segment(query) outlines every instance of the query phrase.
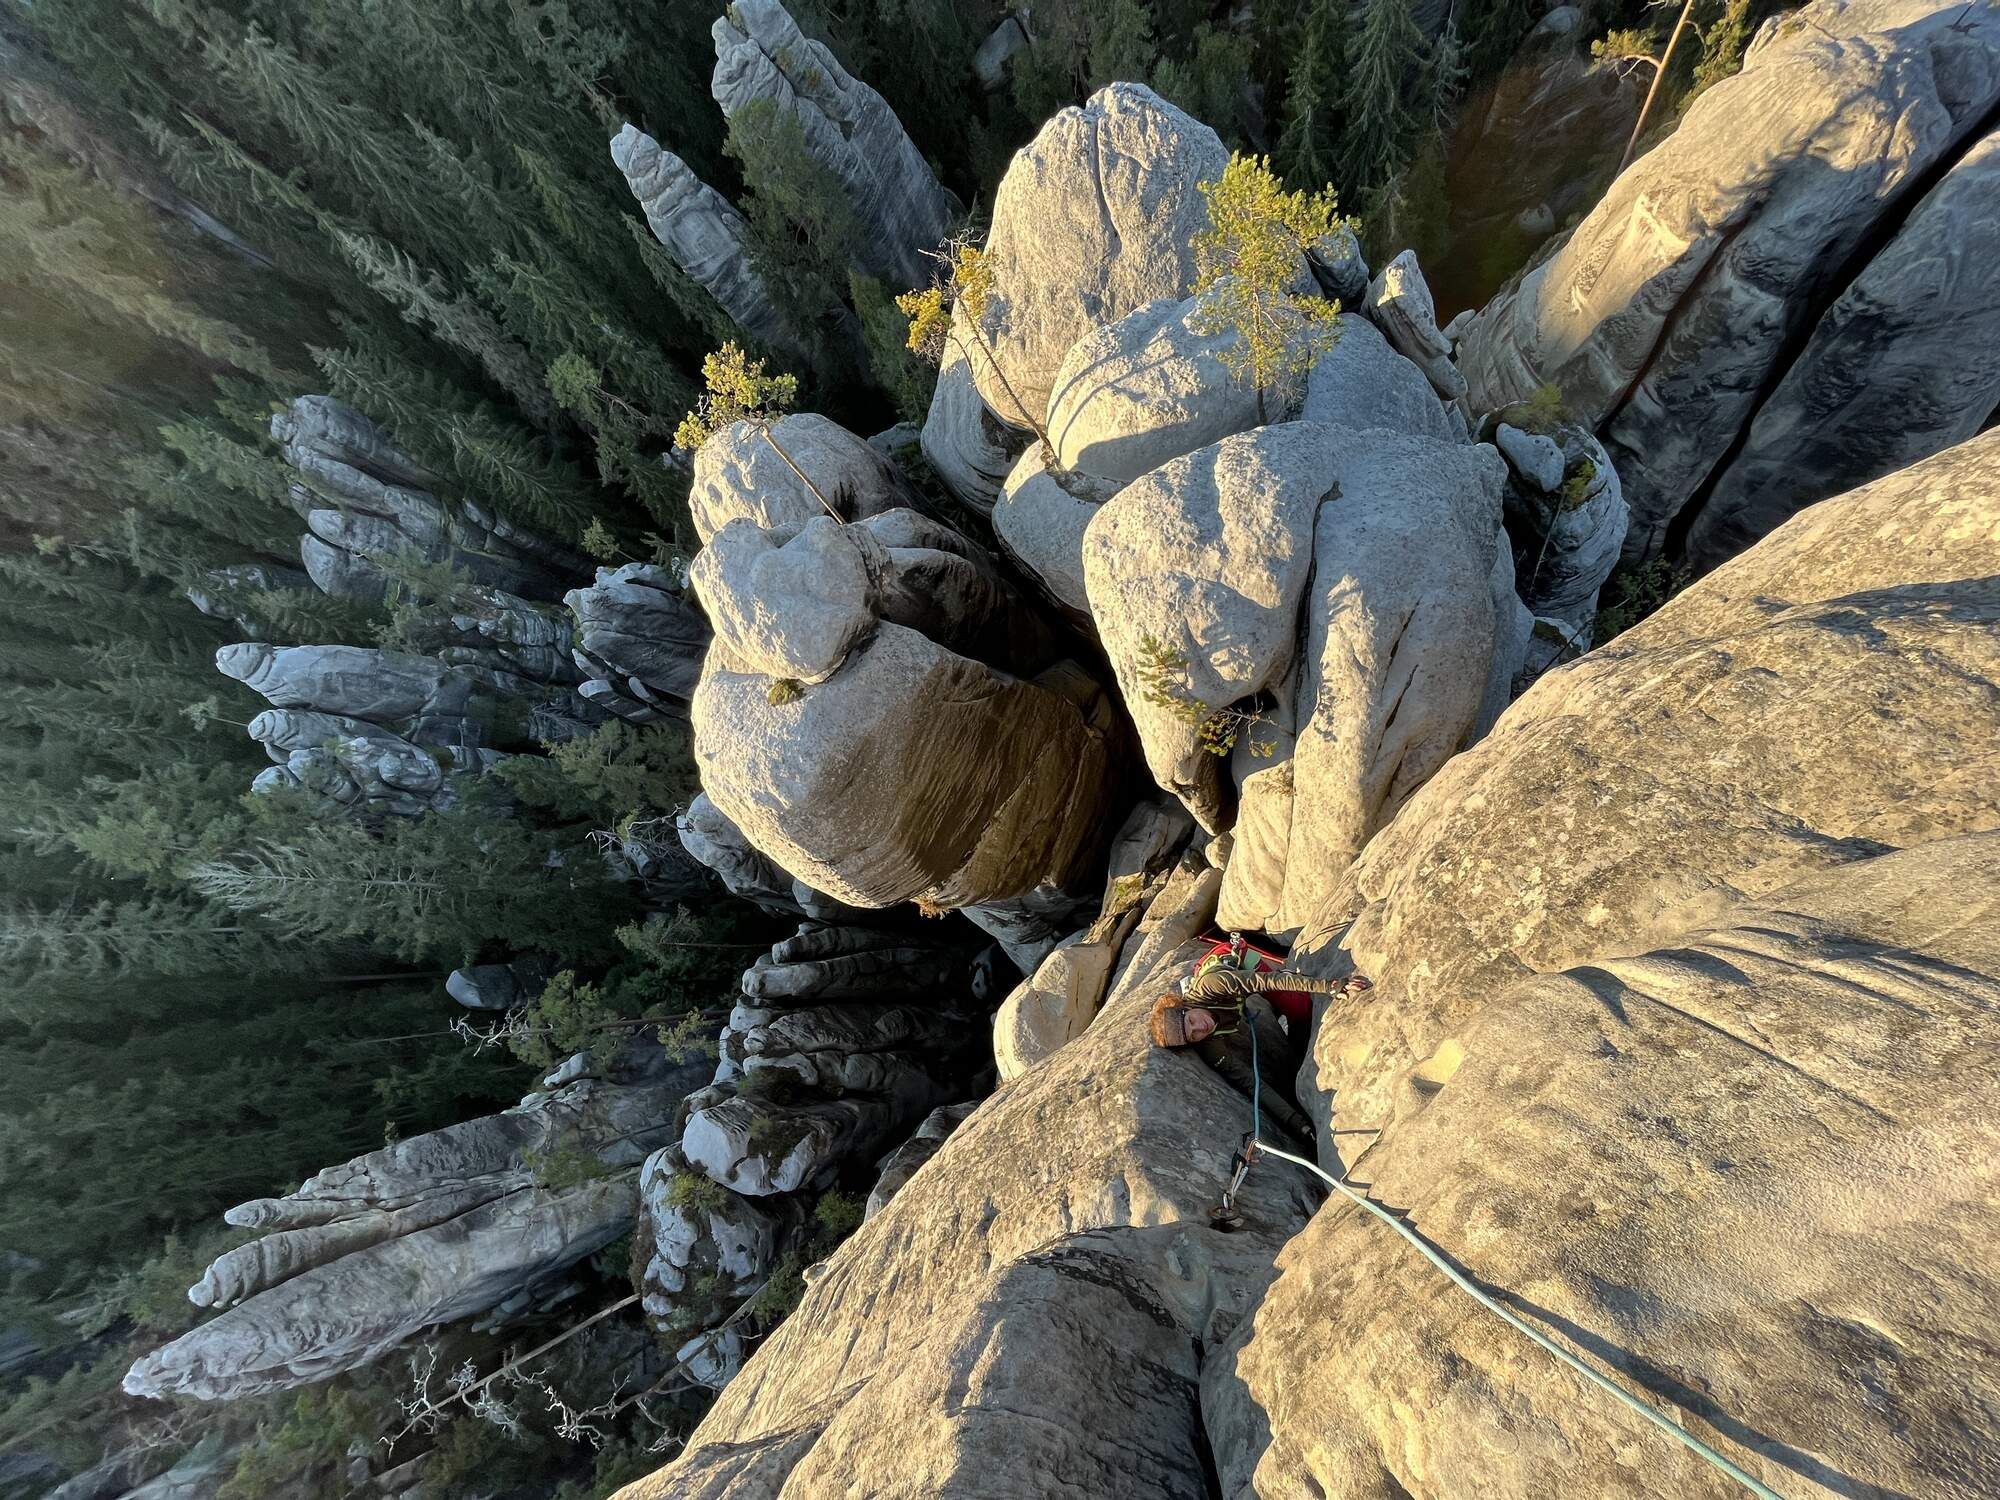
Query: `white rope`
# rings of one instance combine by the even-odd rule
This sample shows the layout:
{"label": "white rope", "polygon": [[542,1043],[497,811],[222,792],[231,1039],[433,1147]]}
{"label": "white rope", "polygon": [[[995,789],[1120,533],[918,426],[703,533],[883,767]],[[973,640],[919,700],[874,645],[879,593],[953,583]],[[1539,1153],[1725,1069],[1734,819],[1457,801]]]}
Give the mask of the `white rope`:
{"label": "white rope", "polygon": [[1537,1344],[1565,1365],[1680,1442],[1685,1447],[1763,1500],[1783,1500],[1783,1497],[1645,1401],[1640,1400],[1569,1352],[1484,1292],[1404,1222],[1342,1180],[1337,1179],[1310,1160],[1257,1140],[1252,1149],[1305,1167],[1343,1195],[1389,1225],[1475,1301]]}
{"label": "white rope", "polygon": [[[1346,1182],[1333,1176],[1312,1161],[1268,1144],[1261,1137],[1261,1071],[1254,1020],[1249,1015],[1246,996],[1242,1020],[1250,1035],[1252,1079],[1251,1124],[1242,1169],[1245,1174],[1257,1154],[1267,1154],[1308,1169],[1334,1189],[1394,1229],[1463,1292],[1591,1383],[1599,1387],[1762,1500],[1785,1499],[1662,1412],[1626,1391],[1478,1288],[1444,1256],[1410,1226]],[[1224,1207],[1231,1207],[1236,1184],[1224,1197]]]}

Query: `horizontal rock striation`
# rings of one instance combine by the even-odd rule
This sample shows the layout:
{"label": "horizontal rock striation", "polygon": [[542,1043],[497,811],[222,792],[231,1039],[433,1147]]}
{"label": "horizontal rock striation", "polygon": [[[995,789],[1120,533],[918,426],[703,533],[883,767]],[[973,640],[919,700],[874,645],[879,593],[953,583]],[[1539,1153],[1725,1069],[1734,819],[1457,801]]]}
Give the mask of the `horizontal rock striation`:
{"label": "horizontal rock striation", "polygon": [[[123,1381],[128,1394],[228,1400],[304,1385],[370,1363],[426,1329],[511,1305],[526,1311],[538,1287],[625,1232],[634,1219],[633,1173],[651,1149],[672,1135],[677,1106],[707,1068],[672,1065],[656,1049],[633,1054],[604,1076],[563,1068],[573,1079],[508,1111],[428,1133],[324,1170],[288,1196],[241,1204],[226,1215],[231,1223],[269,1232],[215,1260],[189,1295],[197,1305],[225,1311],[135,1363]],[[537,1182],[535,1160],[574,1155],[594,1161],[602,1174],[562,1188]]]}
{"label": "horizontal rock striation", "polygon": [[272,417],[271,432],[299,477],[290,492],[291,503],[310,528],[300,547],[306,572],[323,592],[373,603],[385,598],[391,580],[371,557],[385,557],[448,567],[474,582],[529,599],[554,600],[572,579],[589,573],[588,560],[469,501],[448,505],[430,492],[437,479],[401,451],[364,415],[326,395],[307,395]]}
{"label": "horizontal rock striation", "polygon": [[1305,1222],[1310,1202],[1298,1186],[1270,1173],[1245,1192],[1249,1228],[1233,1237],[1209,1229],[1207,1211],[1242,1123],[1243,1100],[1197,1062],[1146,1048],[1143,1019],[1164,976],[1174,972],[1212,912],[1217,877],[1188,870],[1153,904],[1113,996],[1092,1030],[975,1110],[813,1280],[800,1307],[751,1358],[670,1467],[622,1492],[626,1500],[826,1494],[1041,1496],[1062,1485],[1100,1497],[1208,1496],[1201,1404],[1204,1380],[1228,1378],[1205,1359],[1253,1308],[1278,1245]]}

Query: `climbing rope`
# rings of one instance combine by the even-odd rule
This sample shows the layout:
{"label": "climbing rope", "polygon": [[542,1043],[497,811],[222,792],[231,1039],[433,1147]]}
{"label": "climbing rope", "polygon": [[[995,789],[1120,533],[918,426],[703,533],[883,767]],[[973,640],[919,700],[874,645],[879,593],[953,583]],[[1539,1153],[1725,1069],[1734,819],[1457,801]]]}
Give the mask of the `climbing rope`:
{"label": "climbing rope", "polygon": [[1397,1232],[1475,1302],[1530,1339],[1557,1360],[1678,1441],[1684,1447],[1763,1500],[1785,1499],[1652,1405],[1636,1397],[1587,1364],[1481,1290],[1415,1230],[1373,1200],[1305,1158],[1266,1143],[1261,1136],[1261,1076],[1254,1024],[1246,1013],[1244,1023],[1250,1035],[1252,1085],[1250,1129],[1234,1162],[1232,1179],[1212,1220],[1222,1229],[1241,1222],[1233,1200],[1257,1154],[1266,1154],[1301,1166]]}

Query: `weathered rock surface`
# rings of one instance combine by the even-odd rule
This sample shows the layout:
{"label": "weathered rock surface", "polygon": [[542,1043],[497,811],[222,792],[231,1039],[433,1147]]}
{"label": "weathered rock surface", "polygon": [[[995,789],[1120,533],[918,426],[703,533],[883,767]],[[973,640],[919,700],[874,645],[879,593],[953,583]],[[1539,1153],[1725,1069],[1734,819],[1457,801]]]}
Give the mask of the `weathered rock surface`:
{"label": "weathered rock surface", "polygon": [[[218,1258],[190,1292],[191,1301],[224,1313],[136,1362],[124,1380],[130,1394],[224,1400],[306,1384],[369,1363],[424,1329],[492,1310],[618,1237],[634,1220],[633,1168],[675,1131],[674,1111],[706,1066],[672,1066],[655,1050],[634,1052],[602,1076],[572,1067],[575,1078],[508,1111],[412,1138],[321,1172],[285,1198],[255,1200],[228,1211],[229,1222],[271,1232]],[[609,1175],[559,1189],[537,1185],[533,1160],[576,1152],[593,1157]]]}
{"label": "weathered rock surface", "polygon": [[1369,835],[1477,726],[1495,655],[1493,574],[1504,466],[1491,448],[1377,430],[1354,434],[1302,422],[1256,429],[1164,466],[1103,505],[1085,536],[1085,567],[1091,608],[1156,780],[1213,831],[1230,825],[1230,744],[1241,798],[1222,911],[1228,924],[1279,933],[1296,929]]}
{"label": "weathered rock surface", "polygon": [[473,582],[531,599],[556,599],[571,580],[590,571],[587,559],[469,502],[447,505],[430,492],[436,480],[360,413],[328,396],[308,394],[271,419],[271,432],[299,477],[289,498],[311,532],[301,542],[302,559],[311,581],[328,594],[375,602],[385,597],[389,580],[368,554],[447,565]]}
{"label": "weathered rock surface", "polygon": [[971,969],[965,949],[901,927],[807,923],[756,961],[742,976],[740,997],[719,1037],[713,1085],[692,1097],[677,1160],[733,1193],[764,1199],[823,1185],[845,1160],[873,1153],[948,1097],[962,1097],[983,1063],[983,1037],[970,1000]]}
{"label": "weathered rock surface", "polygon": [[262,743],[274,764],[252,781],[253,791],[304,788],[328,808],[339,808],[367,816],[413,816],[453,805],[461,777],[481,775],[506,756],[479,746],[486,721],[499,697],[535,686],[519,676],[476,665],[455,665],[435,657],[349,646],[280,647],[249,641],[219,648],[216,659],[219,670],[263,695],[277,707],[253,716],[248,733]]}
{"label": "weathered rock surface", "polygon": [[[1992,1131],[2000,1087],[1991,1041],[2000,991],[2000,834],[1934,841],[1811,876],[1690,927],[1661,929],[1634,957],[1605,956],[1489,989],[1432,1066],[1422,1111],[1401,1118],[1357,1166],[1370,1191],[1540,1326],[1787,1496],[1982,1495],[2000,1481],[1990,1413],[2000,1382],[1981,1345],[1998,1284],[1985,1245],[1997,1223]],[[1327,1208],[1279,1257],[1279,1276],[1231,1363],[1272,1425],[1270,1447],[1220,1464],[1225,1492],[1533,1496],[1564,1490],[1651,1496],[1734,1495],[1739,1489],[1478,1309],[1383,1225],[1345,1205]]]}
{"label": "weathered rock surface", "polygon": [[1191,240],[1208,222],[1198,183],[1219,178],[1229,156],[1214,132],[1139,84],[1115,83],[1054,116],[1016,156],[996,191],[988,249],[996,285],[981,323],[999,369],[979,361],[972,372],[979,392],[991,410],[1020,428],[1035,427],[1047,411],[1064,355],[1091,328],[1115,322],[1151,302],[1188,297],[1195,277]]}
{"label": "weathered rock surface", "polygon": [[1303,401],[1298,414],[1300,420],[1324,424],[1350,432],[1373,428],[1408,432],[1446,442],[1461,440],[1463,432],[1448,419],[1445,409],[1421,369],[1391,347],[1375,325],[1357,314],[1344,312],[1338,320],[1339,336],[1333,347],[1315,361],[1307,379]]}
{"label": "weathered rock surface", "polygon": [[428,811],[443,811],[456,803],[458,771],[482,772],[505,757],[496,752],[451,748],[443,764],[434,752],[402,740],[371,735],[338,738],[289,751],[252,781],[252,790],[265,795],[283,788],[304,790],[320,801],[319,806],[341,808],[367,817],[388,816],[414,817]]}
{"label": "weathered rock surface", "polygon": [[[1370,972],[1377,989],[1324,1013],[1302,1082],[1317,1100],[1321,1153],[1520,1313],[1786,1495],[1931,1494],[1970,1500],[1995,1488],[2000,1377],[1988,1358],[2000,1083],[1991,1036],[2000,990],[2000,432],[1803,514],[1605,648],[1543,681],[1376,836],[1303,948],[1313,968]],[[1359,1495],[1734,1495],[1728,1482],[1471,1303],[1387,1226],[1340,1199],[1314,1217],[1307,1178],[1268,1156],[1248,1174],[1237,1234],[1206,1224],[1243,1120],[1243,1100],[1193,1059],[1145,1045],[1145,1012],[1199,950],[1219,878],[1192,859],[1144,915],[1095,1023],[986,1102],[832,1260],[665,1470],[625,1491],[628,1500],[863,1493],[956,1496]]]}
{"label": "weathered rock surface", "polygon": [[1034,436],[1001,420],[980,395],[971,360],[978,351],[961,313],[955,317],[953,338],[948,339],[920,440],[923,455],[953,495],[982,515],[990,512],[1017,457]]}
{"label": "weathered rock surface", "polygon": [[865,1204],[864,1219],[874,1217],[905,1186],[918,1169],[931,1159],[944,1141],[978,1106],[977,1101],[939,1106],[926,1116],[911,1137],[882,1158],[878,1166],[878,1178]]}
{"label": "weathered rock surface", "polygon": [[794,413],[766,421],[741,420],[712,436],[697,452],[689,504],[697,534],[705,546],[731,519],[747,518],[760,528],[792,526],[832,513],[842,520],[854,520],[915,503],[915,495],[893,463],[865,441],[818,413]]}
{"label": "weathered rock surface", "polygon": [[1050,472],[1042,446],[1036,442],[1022,452],[990,512],[996,539],[1014,562],[1037,583],[1068,620],[1087,627],[1091,618],[1083,566],[1084,534],[1100,506],[1114,495],[1118,487],[1073,470],[1059,474]]}
{"label": "weathered rock surface", "polygon": [[948,1137],[928,1165],[832,1257],[795,1312],[748,1361],[672,1466],[622,1492],[627,1499],[843,1494],[1038,1497],[1066,1487],[1098,1497],[1207,1497],[1199,1406],[1206,1357],[1254,1306],[1277,1246],[1304,1222],[1310,1199],[1277,1172],[1252,1177],[1243,1199],[1249,1225],[1234,1236],[1212,1231],[1206,1215],[1240,1129],[1245,1102],[1197,1061],[1148,1048],[1142,1030],[1154,994],[1195,950],[1189,941],[1212,914],[1216,876],[1184,874],[1148,915],[1151,924],[1104,1013],[1084,1037],[989,1100]]}
{"label": "weathered rock surface", "polygon": [[690,1168],[676,1146],[667,1146],[647,1157],[638,1177],[639,1220],[635,1261],[644,1264],[638,1278],[644,1312],[656,1328],[681,1333],[715,1326],[759,1288],[775,1266],[785,1238],[796,1224],[784,1206],[762,1203],[719,1188]]}
{"label": "weathered rock surface", "polygon": [[1028,1070],[1082,1034],[1099,1011],[1126,942],[1194,829],[1193,821],[1175,801],[1163,798],[1139,803],[1124,822],[1108,853],[1104,894],[1094,920],[1047,951],[1002,1002],[992,1020],[994,1064],[1003,1083]]}
{"label": "weathered rock surface", "polygon": [[1049,628],[1018,597],[983,551],[943,524],[900,508],[845,525],[821,514],[799,525],[761,529],[743,517],[722,526],[696,560],[690,575],[723,646],[739,663],[775,678],[818,683],[837,670],[850,651],[873,632],[878,619],[903,625],[960,654],[1002,666],[1040,666],[1054,650]]}
{"label": "weathered rock surface", "polygon": [[[1224,360],[1240,339],[1234,329],[1212,327],[1205,313],[1215,299],[1206,293],[1181,301],[1163,299],[1082,334],[1063,357],[1054,377],[1047,417],[1049,439],[1062,467],[1116,485],[1133,481],[1168,461],[1259,424],[1259,397],[1253,386],[1231,374]],[[1270,419],[1280,419],[1292,401],[1283,393],[1270,393]]]}
{"label": "weathered rock surface", "polygon": [[[1115,715],[1099,684],[1063,657],[1059,636],[1022,601],[985,552],[945,525],[898,504],[887,463],[867,444],[814,417],[833,438],[826,453],[857,452],[884,486],[857,496],[837,489],[845,524],[825,515],[782,517],[748,471],[711,470],[710,540],[692,571],[719,629],[694,699],[694,748],[708,798],[755,848],[816,890],[859,908],[916,899],[943,908],[979,908],[976,919],[1008,925],[1010,943],[1034,942],[1102,847],[1101,819],[1120,746]],[[704,445],[703,463],[730,434]],[[898,789],[885,807],[878,789]]]}
{"label": "weathered rock surface", "polygon": [[808,152],[840,184],[862,225],[856,241],[864,268],[902,288],[926,283],[934,268],[924,252],[937,250],[963,209],[939,182],[885,100],[872,88],[849,75],[826,46],[805,36],[778,0],[736,0],[715,23],[712,33],[717,55],[711,90],[724,115],[733,119],[754,103],[766,100],[798,121]]}
{"label": "weathered rock surface", "polygon": [[1314,516],[1335,486],[1342,439],[1330,428],[1302,422],[1257,428],[1171,462],[1121,491],[1092,518],[1085,535],[1084,571],[1091,610],[1155,779],[1213,830],[1224,812],[1217,758],[1201,744],[1201,718],[1275,686],[1292,663],[1300,603],[1311,571]]}
{"label": "weathered rock surface", "polygon": [[669,569],[634,562],[614,569],[598,568],[592,586],[570,590],[563,598],[576,623],[573,657],[576,665],[589,679],[604,686],[589,694],[622,716],[644,722],[675,715],[684,716],[695,687],[710,636],[708,624]]}
{"label": "weathered rock surface", "polygon": [[1360,435],[1338,462],[1335,499],[1320,507],[1312,531],[1313,574],[1301,606],[1300,658],[1275,688],[1269,753],[1258,755],[1259,727],[1247,727],[1232,754],[1240,807],[1221,896],[1222,925],[1287,937],[1309,921],[1372,835],[1477,731],[1496,651],[1495,603],[1492,588],[1502,466],[1492,449],[1371,431]]}
{"label": "weathered rock surface", "polygon": [[1951,162],[2000,97],[2000,11],[1938,0],[1815,0],[1793,22],[1765,31],[1738,74],[1699,96],[1674,134],[1626,171],[1562,247],[1489,304],[1461,340],[1460,357],[1478,411],[1524,399],[1545,380],[1559,385],[1573,413],[1595,429],[1617,466],[1633,516],[1627,555],[1649,557],[1665,546],[1667,525],[1708,480],[1825,306],[1843,292],[1852,262],[1903,200]]}
{"label": "weathered rock surface", "polygon": [[1382,332],[1391,347],[1418,367],[1442,401],[1457,402],[1466,395],[1466,381],[1452,362],[1452,346],[1437,326],[1435,303],[1413,251],[1404,250],[1384,266],[1369,285],[1366,315]]}
{"label": "weathered rock surface", "polygon": [[1814,500],[1886,474],[1971,436],[2000,411],[2000,132],[1980,140],[1959,160],[1821,318],[1802,354],[1758,411],[1742,451],[1724,470],[1689,529],[1687,552],[1697,568],[1721,562]]}
{"label": "weathered rock surface", "polygon": [[[1482,1282],[1515,1293],[1513,1306],[1786,1495],[1980,1494],[1994,1484],[1993,1370],[1974,1353],[1995,1291],[1982,1244],[1995,1222],[1990,1137],[2000,1082],[1987,1057],[2000,976],[1993,893],[2000,870],[2000,629],[2000,435],[1992,435],[1804,513],[1607,647],[1537,685],[1486,740],[1448,767],[1371,846],[1351,875],[1359,918],[1329,911],[1324,961],[1376,976],[1367,1003],[1336,1002],[1323,1019],[1309,1076],[1338,1130],[1320,1148]],[[1270,1422],[1271,1441],[1219,1465],[1225,1492],[1543,1495],[1555,1480],[1588,1493],[1719,1496],[1737,1491],[1471,1306],[1380,1224],[1345,1206],[1327,1209],[1279,1258],[1280,1275],[1229,1363]]]}
{"label": "weathered rock surface", "polygon": [[699,179],[682,159],[628,122],[610,144],[611,156],[640,204],[652,233],[684,271],[753,337],[775,346],[798,351],[800,338],[774,299],[751,257],[749,226],[733,205],[711,186]]}
{"label": "weathered rock surface", "polygon": [[[1005,674],[948,650],[910,628],[884,620],[828,680],[773,697],[772,680],[719,645],[712,650],[693,706],[695,752],[707,794],[759,849],[817,889],[855,906],[880,907],[915,898],[951,908],[1018,897],[1046,884],[1065,888],[1084,872],[1100,849],[1117,733],[1099,691],[1073,670],[1062,671],[1047,685]],[[881,787],[897,788],[893,803],[880,802]]]}
{"label": "weathered rock surface", "polygon": [[1758,898],[1798,877],[1879,852],[2000,825],[1993,746],[2000,731],[2000,602],[1991,581],[2000,551],[2000,434],[1990,434],[1806,513],[1597,652],[1536,684],[1474,749],[1450,763],[1369,846],[1301,946],[1329,942],[1350,917],[1358,919],[1341,946],[1375,980],[1363,1036],[1347,1031],[1321,1055],[1321,1086],[1336,1091],[1337,1124],[1374,1127],[1422,1101],[1425,1062],[1453,1042],[1459,1022],[1508,979],[1656,946],[1741,898]]}
{"label": "weathered rock surface", "polygon": [[1029,10],[1024,7],[1008,13],[994,28],[980,45],[973,57],[973,71],[982,88],[990,93],[998,90],[1006,83],[1012,58],[1030,44],[1032,38],[1028,28]]}
{"label": "weathered rock surface", "polygon": [[1600,588],[1618,562],[1629,518],[1616,471],[1605,449],[1583,428],[1566,422],[1548,434],[1523,434],[1503,422],[1497,425],[1496,444],[1511,470],[1503,504],[1519,596],[1532,616],[1559,621],[1579,652],[1588,649]]}

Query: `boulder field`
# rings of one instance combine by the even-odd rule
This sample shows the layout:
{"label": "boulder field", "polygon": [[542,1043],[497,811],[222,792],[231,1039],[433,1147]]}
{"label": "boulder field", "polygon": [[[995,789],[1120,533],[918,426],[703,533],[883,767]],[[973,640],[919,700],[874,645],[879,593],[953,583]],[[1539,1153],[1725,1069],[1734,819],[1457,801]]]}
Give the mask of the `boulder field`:
{"label": "boulder field", "polygon": [[[1015,158],[993,198],[985,302],[958,307],[918,452],[808,413],[750,415],[686,454],[698,551],[687,566],[601,569],[429,493],[430,476],[353,411],[307,396],[274,427],[298,475],[305,580],[331,593],[378,596],[370,537],[485,571],[424,654],[240,642],[218,664],[271,702],[252,728],[276,764],[261,780],[323,791],[329,814],[421,816],[493,760],[479,727],[507,697],[573,725],[686,720],[703,788],[677,819],[673,878],[799,921],[743,974],[710,1065],[577,1055],[516,1109],[363,1156],[231,1218],[272,1232],[218,1260],[192,1294],[220,1315],[133,1367],[128,1390],[216,1399],[312,1382],[459,1319],[505,1321],[559,1301],[571,1266],[631,1229],[636,1302],[715,1407],[633,1500],[867,1497],[1725,1496],[1735,1484],[1482,1309],[1381,1221],[1274,1156],[1251,1166],[1233,1233],[1210,1221],[1252,1108],[1197,1058],[1149,1046],[1145,1017],[1220,928],[1257,932],[1313,974],[1375,981],[1320,1008],[1299,1065],[1264,1080],[1298,1099],[1315,1139],[1292,1140],[1538,1329],[1787,1498],[2000,1493],[2000,1367],[1992,1357],[2000,1165],[2000,313],[1992,242],[2000,22],[1963,0],[1816,0],[1760,30],[1746,60],[1483,311],[1445,325],[1411,252],[1371,270],[1350,231],[1285,253],[1290,295],[1336,297],[1335,337],[1268,390],[1247,389],[1191,252],[1228,153],[1213,131],[1143,85],[1117,82],[1054,117]],[[718,103],[792,113],[814,158],[868,209],[870,268],[907,282],[959,214],[891,112],[772,0],[740,0],[716,26]],[[749,327],[776,313],[739,255],[736,211],[630,127],[612,145],[663,247]],[[1639,624],[1598,642],[1600,594],[1623,558],[1708,570]],[[801,1266],[817,1203],[838,1184],[864,1190],[867,1221],[826,1260]],[[454,975],[455,993],[503,1012],[549,969],[526,954]],[[804,1300],[767,1335],[744,1319],[763,1286],[799,1271]],[[590,1159],[587,1181],[552,1186],[549,1153]]]}
{"label": "boulder field", "polygon": [[[1803,513],[1634,630],[1542,680],[1374,835],[1296,950],[1312,970],[1374,974],[1377,989],[1326,1011],[1297,1086],[1319,1129],[1319,1154],[1524,1317],[1785,1496],[1984,1495],[2000,1483],[1999,1378],[1989,1358],[2000,1082],[1993,1045],[2000,1003],[2000,433]],[[1104,1004],[1077,1034],[1000,1085],[815,1276],[801,1306],[750,1359],[670,1466],[622,1492],[628,1500],[823,1496],[1728,1495],[1737,1487],[1476,1306],[1388,1228],[1273,1157],[1251,1169],[1235,1234],[1209,1226],[1248,1105],[1195,1059],[1150,1048],[1143,1027],[1153,996],[1184,972],[1227,881],[1209,844],[1159,882],[1119,947]]]}

